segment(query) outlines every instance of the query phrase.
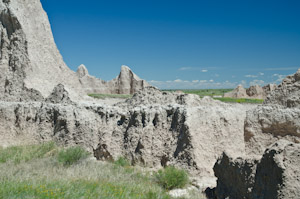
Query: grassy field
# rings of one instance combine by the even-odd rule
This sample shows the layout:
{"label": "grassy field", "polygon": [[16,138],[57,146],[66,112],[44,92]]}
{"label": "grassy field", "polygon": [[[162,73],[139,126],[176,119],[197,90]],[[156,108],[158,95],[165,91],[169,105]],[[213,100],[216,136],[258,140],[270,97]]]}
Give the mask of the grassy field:
{"label": "grassy field", "polygon": [[[187,94],[196,94],[200,96],[200,97],[209,96],[213,97],[214,96],[223,96],[225,92],[226,93],[231,91],[234,89],[181,89],[183,90],[179,90]],[[177,90],[162,90],[165,91],[169,91],[173,92]]]}
{"label": "grassy field", "polygon": [[[124,160],[119,160],[114,163],[96,161],[86,156],[87,154],[75,148],[68,151],[57,147],[53,142],[40,145],[22,146],[18,147],[0,148],[0,199],[7,199],[28,198],[45,199],[51,198],[56,199],[98,198],[109,199],[170,199],[170,197],[165,189],[157,183],[153,175],[140,169],[124,164]],[[70,159],[70,155],[76,158],[77,162],[72,164],[66,164]],[[199,195],[192,198],[203,198]]]}
{"label": "grassy field", "polygon": [[[262,104],[264,100],[260,99],[254,99],[236,98],[232,98],[214,97],[215,96],[223,96],[225,92],[226,93],[231,91],[234,89],[201,89],[197,90],[189,89],[183,89],[181,91],[187,94],[195,94],[200,96],[201,97],[208,96],[212,97],[216,100],[229,103],[245,103],[258,104]],[[165,91],[175,92],[177,90],[162,90]]]}

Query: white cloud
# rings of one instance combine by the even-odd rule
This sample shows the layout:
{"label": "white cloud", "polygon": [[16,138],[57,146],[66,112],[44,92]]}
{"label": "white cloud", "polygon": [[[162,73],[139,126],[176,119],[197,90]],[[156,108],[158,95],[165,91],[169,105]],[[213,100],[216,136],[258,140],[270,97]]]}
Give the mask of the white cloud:
{"label": "white cloud", "polygon": [[258,74],[262,76],[265,74],[261,72]]}
{"label": "white cloud", "polygon": [[200,82],[198,81],[200,80],[194,80],[191,82],[196,83]]}
{"label": "white cloud", "polygon": [[210,80],[208,81],[210,82],[214,82],[214,80],[212,79]]}
{"label": "white cloud", "polygon": [[258,80],[256,79],[250,82],[250,86],[258,85],[263,86],[265,85],[265,82],[262,80]]}
{"label": "white cloud", "polygon": [[180,71],[193,70],[193,68],[191,67],[183,67],[179,68]]}
{"label": "white cloud", "polygon": [[204,69],[201,71],[205,73],[206,72],[208,72],[208,70]]}
{"label": "white cloud", "polygon": [[282,81],[286,76],[286,75],[277,74],[273,74],[272,76],[277,78],[275,81],[275,83],[281,83]]}
{"label": "white cloud", "polygon": [[173,81],[178,83],[180,82],[182,82],[184,81],[180,79],[177,79]]}
{"label": "white cloud", "polygon": [[254,75],[245,75],[245,77],[250,78],[256,78],[258,76]]}
{"label": "white cloud", "polygon": [[298,70],[299,67],[281,67],[277,68],[267,68],[264,70],[269,71],[283,71],[294,70]]}

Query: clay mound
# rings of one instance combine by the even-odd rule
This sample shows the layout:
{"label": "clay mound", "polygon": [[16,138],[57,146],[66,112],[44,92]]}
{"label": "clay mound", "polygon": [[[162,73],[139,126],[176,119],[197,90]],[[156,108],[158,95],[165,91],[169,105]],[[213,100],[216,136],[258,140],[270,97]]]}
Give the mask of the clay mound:
{"label": "clay mound", "polygon": [[224,97],[233,98],[248,98],[248,96],[245,87],[244,89],[242,85],[239,85],[237,88],[230,92],[224,94]]}
{"label": "clay mound", "polygon": [[112,80],[107,82],[97,78],[89,75],[88,71],[84,65],[80,65],[77,71],[77,75],[82,86],[87,94],[95,93],[100,94],[132,94],[148,86],[150,86],[146,81],[141,79],[135,74],[132,71],[129,67],[124,65],[121,67],[121,71],[118,77]]}
{"label": "clay mound", "polygon": [[215,190],[216,198],[220,199],[227,198],[231,199],[242,198],[255,199],[259,198],[268,199],[272,199],[276,198],[283,199],[289,199],[300,198],[300,166],[299,168],[300,160],[300,144],[296,144],[283,140],[281,140],[267,148],[260,160],[239,158],[236,159],[230,158],[225,154],[218,160],[214,167],[215,174],[218,178],[217,182],[217,186]]}
{"label": "clay mound", "polygon": [[287,76],[282,82],[275,90],[265,101],[264,104],[277,104],[282,105],[286,107],[300,107],[300,69],[293,75]]}
{"label": "clay mound", "polygon": [[73,103],[70,98],[69,95],[68,91],[65,89],[64,85],[60,84],[54,88],[52,93],[50,95],[46,100],[47,103],[62,104],[69,104],[69,105]]}
{"label": "clay mound", "polygon": [[258,85],[256,85],[249,87],[246,91],[246,92],[250,99],[251,98],[260,99],[264,99],[266,98],[266,94],[263,88]]}
{"label": "clay mound", "polygon": [[[250,98],[257,99],[265,99],[267,95],[266,90],[268,90],[268,86],[265,87],[265,89],[265,91],[263,88],[258,85],[251,86],[247,89],[243,88],[242,84],[241,86],[240,84],[237,88],[230,92],[224,94],[224,97],[235,98],[247,98],[252,99]],[[273,87],[269,87],[270,91]]]}

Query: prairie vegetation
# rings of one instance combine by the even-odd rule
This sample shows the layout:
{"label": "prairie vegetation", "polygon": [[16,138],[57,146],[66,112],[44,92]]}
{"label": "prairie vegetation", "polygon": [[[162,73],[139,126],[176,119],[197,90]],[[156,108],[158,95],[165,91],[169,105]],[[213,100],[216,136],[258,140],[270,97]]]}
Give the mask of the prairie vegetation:
{"label": "prairie vegetation", "polygon": [[[99,161],[95,161],[88,153],[81,148],[77,147],[73,147],[66,149],[61,148],[51,142],[45,144],[4,148],[0,148],[0,198],[64,198],[69,199],[80,198],[141,199],[171,199],[166,190],[176,187],[184,187],[188,182],[187,173],[182,170],[178,170],[172,167],[168,169],[152,173],[139,168],[132,167],[126,159],[121,157],[113,163]],[[159,184],[156,180],[159,179]],[[197,196],[195,198],[203,197]]]}

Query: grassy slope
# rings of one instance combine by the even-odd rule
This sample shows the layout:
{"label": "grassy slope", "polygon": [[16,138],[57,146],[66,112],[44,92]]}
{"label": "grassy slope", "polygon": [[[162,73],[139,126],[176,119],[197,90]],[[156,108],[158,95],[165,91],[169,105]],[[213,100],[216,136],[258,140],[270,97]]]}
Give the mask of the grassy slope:
{"label": "grassy slope", "polygon": [[114,199],[118,198],[129,199],[134,199],[169,198],[165,190],[156,184],[149,174],[143,174],[135,169],[128,167],[122,167],[114,165],[110,163],[100,162],[92,160],[83,160],[76,164],[68,167],[64,166],[57,161],[57,155],[59,150],[54,144],[47,144],[46,145],[19,147],[13,147],[5,149],[0,149],[0,157],[2,157],[0,161],[0,198],[6,199],[13,198],[68,198],[72,199],[81,198],[109,198]]}
{"label": "grassy slope", "polygon": [[[148,172],[132,167],[124,160],[119,160],[114,163],[96,161],[90,158],[81,160],[75,164],[69,166],[65,166],[59,162],[59,154],[64,150],[58,147],[53,143],[47,143],[38,145],[11,147],[4,149],[0,147],[0,199],[30,198],[45,199],[51,198],[58,199],[96,198],[111,199],[170,199],[170,197],[164,189],[158,185],[154,177]],[[202,199],[205,197],[198,193],[192,193],[191,199]]]}

